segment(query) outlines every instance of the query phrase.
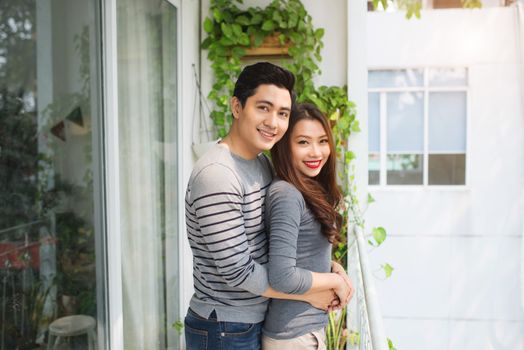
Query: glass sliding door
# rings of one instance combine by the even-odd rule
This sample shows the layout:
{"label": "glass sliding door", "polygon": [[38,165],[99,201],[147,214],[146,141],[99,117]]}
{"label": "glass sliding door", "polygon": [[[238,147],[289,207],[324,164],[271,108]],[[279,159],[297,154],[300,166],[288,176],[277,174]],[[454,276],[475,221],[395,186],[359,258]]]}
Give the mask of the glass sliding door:
{"label": "glass sliding door", "polygon": [[177,110],[178,106],[177,95],[177,7],[165,0],[117,0],[117,34],[118,110],[120,186],[122,271],[122,295],[124,349],[159,349],[175,347],[175,330],[171,325],[178,317],[176,288],[178,283],[176,259],[178,246],[174,245],[178,220],[177,211]]}
{"label": "glass sliding door", "polygon": [[81,322],[88,324],[85,335],[64,338],[61,346],[84,348],[89,340],[103,344],[105,324],[103,246],[104,239],[101,194],[100,145],[100,84],[98,22],[97,2],[84,0],[1,0],[0,8],[0,349],[29,349],[46,347],[57,325],[76,327]]}

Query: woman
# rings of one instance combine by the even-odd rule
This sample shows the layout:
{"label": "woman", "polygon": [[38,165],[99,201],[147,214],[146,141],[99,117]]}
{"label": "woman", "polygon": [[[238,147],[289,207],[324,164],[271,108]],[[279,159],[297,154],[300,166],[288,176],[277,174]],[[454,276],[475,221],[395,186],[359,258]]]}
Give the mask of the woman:
{"label": "woman", "polygon": [[[269,231],[269,255],[268,270],[270,285],[275,289],[282,292],[299,294],[332,288],[340,300],[340,307],[344,307],[352,296],[353,290],[349,279],[340,265],[331,262],[332,244],[340,240],[339,231],[342,221],[336,207],[343,197],[336,183],[336,158],[333,139],[328,121],[313,104],[300,104],[292,114],[287,133],[271,150],[273,162],[277,177],[271,185],[266,200],[266,221]],[[267,312],[263,329],[262,346],[264,350],[281,349],[325,349],[324,329],[328,322],[328,317],[326,313],[303,302],[296,301],[272,299]]]}

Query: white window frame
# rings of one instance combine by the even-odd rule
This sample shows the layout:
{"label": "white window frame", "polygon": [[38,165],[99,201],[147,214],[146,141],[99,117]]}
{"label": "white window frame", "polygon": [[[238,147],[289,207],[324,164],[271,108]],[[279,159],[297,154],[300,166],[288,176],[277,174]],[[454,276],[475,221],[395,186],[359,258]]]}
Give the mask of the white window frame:
{"label": "white window frame", "polygon": [[[98,344],[98,348],[106,348],[114,350],[124,350],[122,275],[122,236],[120,220],[121,207],[120,196],[118,97],[117,25],[117,0],[99,0],[101,13],[102,37],[103,126],[104,150],[105,150],[104,175],[105,188],[104,195],[106,206],[107,258],[107,302],[106,306],[107,322],[106,329],[108,337]],[[179,209],[178,228],[179,236],[166,244],[166,248],[179,246],[185,227],[184,215],[180,208],[184,208],[184,176],[182,164],[187,163],[183,143],[185,139],[182,120],[183,112],[183,100],[182,95],[184,89],[182,75],[185,74],[182,68],[183,63],[182,38],[182,0],[165,0],[177,9],[177,96],[178,100],[177,109],[177,155],[179,164],[176,184],[179,197],[176,205]],[[168,313],[173,303],[177,303],[181,312],[185,312],[181,291],[184,282],[181,277],[178,288],[169,288],[168,293],[178,292],[178,300],[166,300],[166,307]],[[168,329],[168,347],[181,348],[182,339],[174,334],[175,329]],[[183,250],[179,248],[174,259],[182,260]],[[173,315],[167,315],[168,322],[172,322]],[[179,274],[183,268],[179,265]]]}
{"label": "white window frame", "polygon": [[[379,93],[380,109],[379,126],[380,124],[380,148],[378,153],[380,161],[379,180],[379,184],[368,184],[370,190],[390,190],[395,191],[404,190],[413,191],[426,190],[461,191],[469,189],[470,149],[470,75],[471,69],[467,66],[461,66],[439,65],[427,66],[379,67],[369,67],[367,72],[385,70],[423,70],[423,85],[412,87],[376,88],[368,87],[368,93]],[[429,171],[429,110],[428,106],[429,102],[429,94],[432,92],[466,92],[466,125],[465,174],[465,184],[461,185],[432,185],[428,184]],[[418,92],[423,93],[424,106],[423,125],[424,130],[423,149],[423,183],[420,185],[416,184],[408,185],[396,185],[387,184],[387,104],[386,94],[393,92]],[[452,69],[457,68],[465,69],[467,73],[467,78],[466,85],[444,86],[429,86],[428,71],[431,69]],[[445,154],[453,154],[453,152],[445,152]],[[430,154],[439,154],[439,152],[433,152]],[[375,153],[369,151],[368,154]]]}

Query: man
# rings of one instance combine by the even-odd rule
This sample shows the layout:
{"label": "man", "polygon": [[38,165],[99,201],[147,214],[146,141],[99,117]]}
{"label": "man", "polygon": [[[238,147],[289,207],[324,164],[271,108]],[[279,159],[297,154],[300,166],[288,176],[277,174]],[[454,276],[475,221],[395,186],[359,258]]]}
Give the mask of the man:
{"label": "man", "polygon": [[228,135],[205,154],[196,164],[189,181],[186,194],[186,218],[188,239],[193,252],[195,293],[192,298],[185,322],[186,349],[259,349],[261,326],[267,306],[267,298],[295,299],[309,302],[316,307],[327,309],[333,297],[331,292],[299,295],[288,295],[274,291],[269,287],[266,267],[268,250],[263,218],[265,191],[273,179],[270,162],[261,152],[269,149],[282,138],[287,129],[294,101],[294,77],[292,73],[278,66],[265,62],[246,67],[239,76],[230,103],[233,116],[233,123]]}

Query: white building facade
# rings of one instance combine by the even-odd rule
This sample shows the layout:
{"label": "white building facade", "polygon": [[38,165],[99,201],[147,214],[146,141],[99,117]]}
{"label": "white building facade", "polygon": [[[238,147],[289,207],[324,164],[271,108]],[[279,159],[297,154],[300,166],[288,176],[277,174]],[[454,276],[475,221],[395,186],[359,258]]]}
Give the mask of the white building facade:
{"label": "white building facade", "polygon": [[[524,102],[522,52],[522,19],[515,5],[511,7],[467,10],[459,9],[422,11],[420,19],[405,20],[403,13],[368,13],[367,60],[370,71],[369,89],[370,192],[376,200],[367,211],[368,226],[384,226],[388,233],[387,242],[370,255],[377,265],[387,262],[394,266],[393,276],[386,281],[377,280],[386,332],[398,349],[524,349],[524,276],[523,272],[524,192]],[[418,156],[416,166],[395,164],[394,153]],[[448,175],[439,174],[431,162],[448,156]],[[388,76],[379,83],[381,72]]]}

